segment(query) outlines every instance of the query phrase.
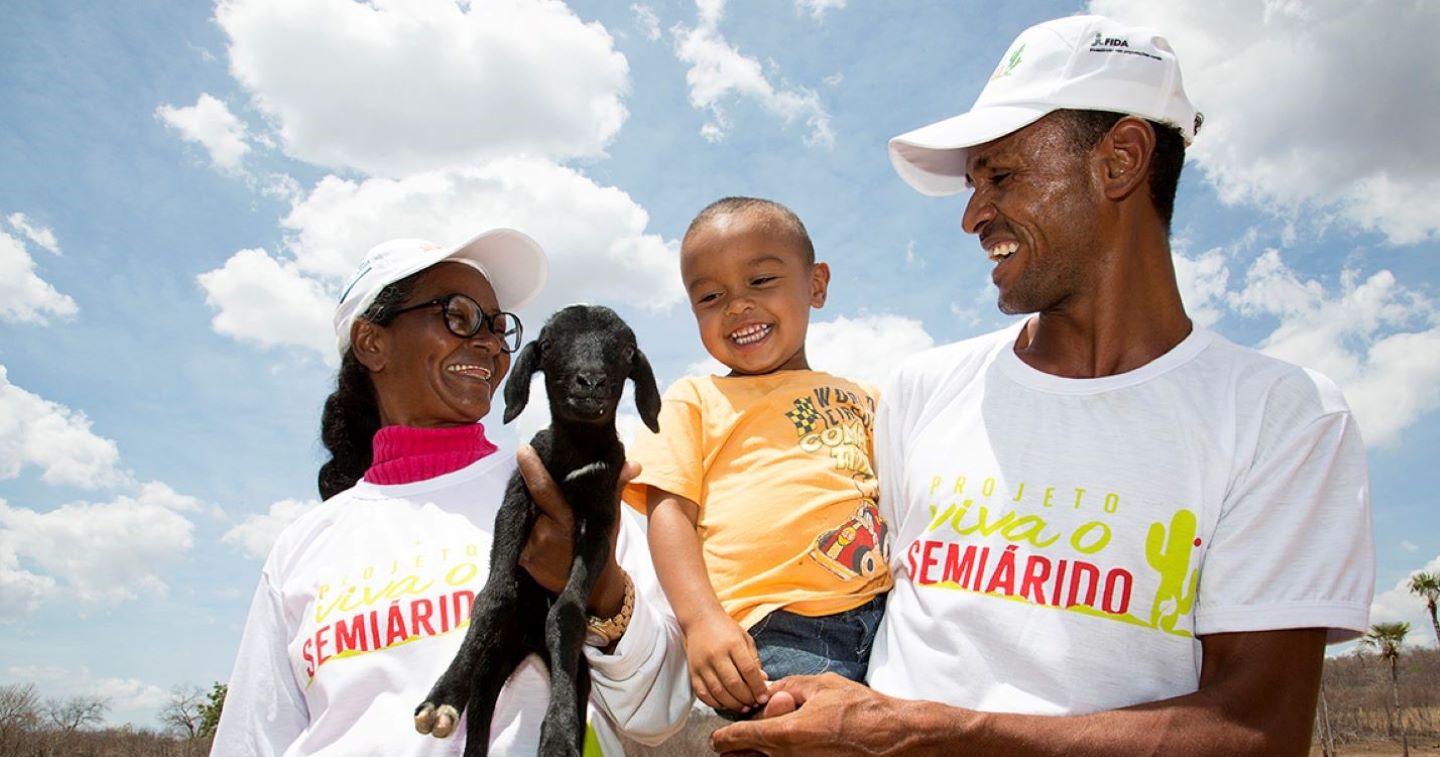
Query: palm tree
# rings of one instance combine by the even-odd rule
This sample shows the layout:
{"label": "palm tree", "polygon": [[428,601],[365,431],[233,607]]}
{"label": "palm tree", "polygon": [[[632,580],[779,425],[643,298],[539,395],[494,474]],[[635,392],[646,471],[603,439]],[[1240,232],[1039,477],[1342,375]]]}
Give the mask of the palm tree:
{"label": "palm tree", "polygon": [[1437,619],[1437,601],[1440,601],[1440,571],[1435,572],[1419,572],[1412,575],[1410,579],[1409,588],[1410,592],[1424,598],[1438,644],[1440,644],[1440,619]]}
{"label": "palm tree", "polygon": [[[1398,691],[1398,661],[1402,644],[1410,629],[1409,622],[1373,623],[1370,631],[1361,640],[1362,645],[1377,649],[1381,661],[1389,661],[1391,670],[1393,710],[1399,717],[1401,732],[1403,754],[1408,757],[1408,735],[1405,729],[1403,716],[1400,712],[1400,705]],[[1389,728],[1390,736],[1393,739],[1393,728]]]}

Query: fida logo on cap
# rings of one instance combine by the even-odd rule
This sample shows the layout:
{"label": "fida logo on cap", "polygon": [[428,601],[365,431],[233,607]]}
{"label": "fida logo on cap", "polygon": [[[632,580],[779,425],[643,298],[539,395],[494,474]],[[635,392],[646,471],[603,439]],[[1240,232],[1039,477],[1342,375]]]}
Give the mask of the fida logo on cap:
{"label": "fida logo on cap", "polygon": [[1091,46],[1092,51],[1102,48],[1108,49],[1129,48],[1128,41],[1122,38],[1104,37],[1101,32],[1096,32],[1093,40]]}
{"label": "fida logo on cap", "polygon": [[1009,76],[1022,60],[1022,54],[1026,46],[1022,44],[1014,50],[999,64],[990,78],[991,81],[1008,76]]}

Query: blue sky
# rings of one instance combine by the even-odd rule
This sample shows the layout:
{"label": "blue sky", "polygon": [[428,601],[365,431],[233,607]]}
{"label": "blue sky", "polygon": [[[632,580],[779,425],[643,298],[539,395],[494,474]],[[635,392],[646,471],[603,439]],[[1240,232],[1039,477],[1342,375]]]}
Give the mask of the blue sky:
{"label": "blue sky", "polygon": [[[1161,29],[1178,49],[1191,97],[1208,117],[1182,179],[1174,230],[1177,267],[1192,318],[1234,340],[1326,372],[1343,387],[1369,443],[1378,561],[1374,620],[1412,620],[1411,643],[1432,643],[1421,603],[1394,589],[1414,569],[1440,569],[1440,465],[1440,142],[1440,73],[1423,54],[1440,19],[1435,3],[1274,2],[918,3],[802,0],[600,2],[272,0],[0,3],[0,459],[0,683],[36,682],[43,695],[99,694],[112,700],[111,721],[151,725],[170,687],[225,679],[264,552],[276,531],[315,499],[319,407],[334,377],[329,311],[341,280],[370,244],[395,236],[420,236],[451,244],[491,226],[512,225],[536,236],[552,255],[551,287],[523,316],[536,326],[554,306],[578,300],[611,304],[632,322],[663,383],[707,365],[687,309],[679,299],[675,253],[685,224],[706,203],[730,193],[774,197],[798,211],[834,272],[829,305],[815,316],[809,349],[815,367],[876,380],[903,354],[1003,326],[980,247],[958,229],[964,198],[925,199],[894,176],[884,150],[888,137],[966,109],[1016,33],[1047,18],[1092,10]],[[545,422],[530,413],[493,435],[509,446]]]}

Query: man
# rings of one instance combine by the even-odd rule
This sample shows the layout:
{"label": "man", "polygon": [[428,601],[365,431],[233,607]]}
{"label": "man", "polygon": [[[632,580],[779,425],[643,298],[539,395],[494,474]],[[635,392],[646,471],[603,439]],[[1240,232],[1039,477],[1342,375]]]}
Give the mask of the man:
{"label": "man", "polygon": [[962,220],[991,258],[1002,312],[1036,314],[1015,327],[920,354],[905,362],[882,397],[876,446],[883,508],[895,535],[892,564],[896,582],[869,668],[870,689],[831,677],[785,679],[773,686],[765,719],[726,727],[713,737],[718,751],[778,754],[926,753],[1037,754],[1304,754],[1308,748],[1325,644],[1363,632],[1373,583],[1373,552],[1363,443],[1339,391],[1324,377],[1244,349],[1192,324],[1183,310],[1169,250],[1170,213],[1185,148],[1201,121],[1184,93],[1174,52],[1158,34],[1096,17],[1071,17],[1033,26],[1014,42],[971,111],[891,140],[891,158],[903,179],[928,195],[973,191]]}

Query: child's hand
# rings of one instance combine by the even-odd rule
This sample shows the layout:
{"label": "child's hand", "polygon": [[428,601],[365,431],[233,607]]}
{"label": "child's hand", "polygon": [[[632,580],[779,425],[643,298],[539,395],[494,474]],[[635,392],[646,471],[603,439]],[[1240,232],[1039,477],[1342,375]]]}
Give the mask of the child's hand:
{"label": "child's hand", "polygon": [[762,705],[768,700],[767,687],[753,638],[728,616],[717,613],[686,630],[686,648],[693,690],[699,699],[714,708],[742,712],[756,705]]}

